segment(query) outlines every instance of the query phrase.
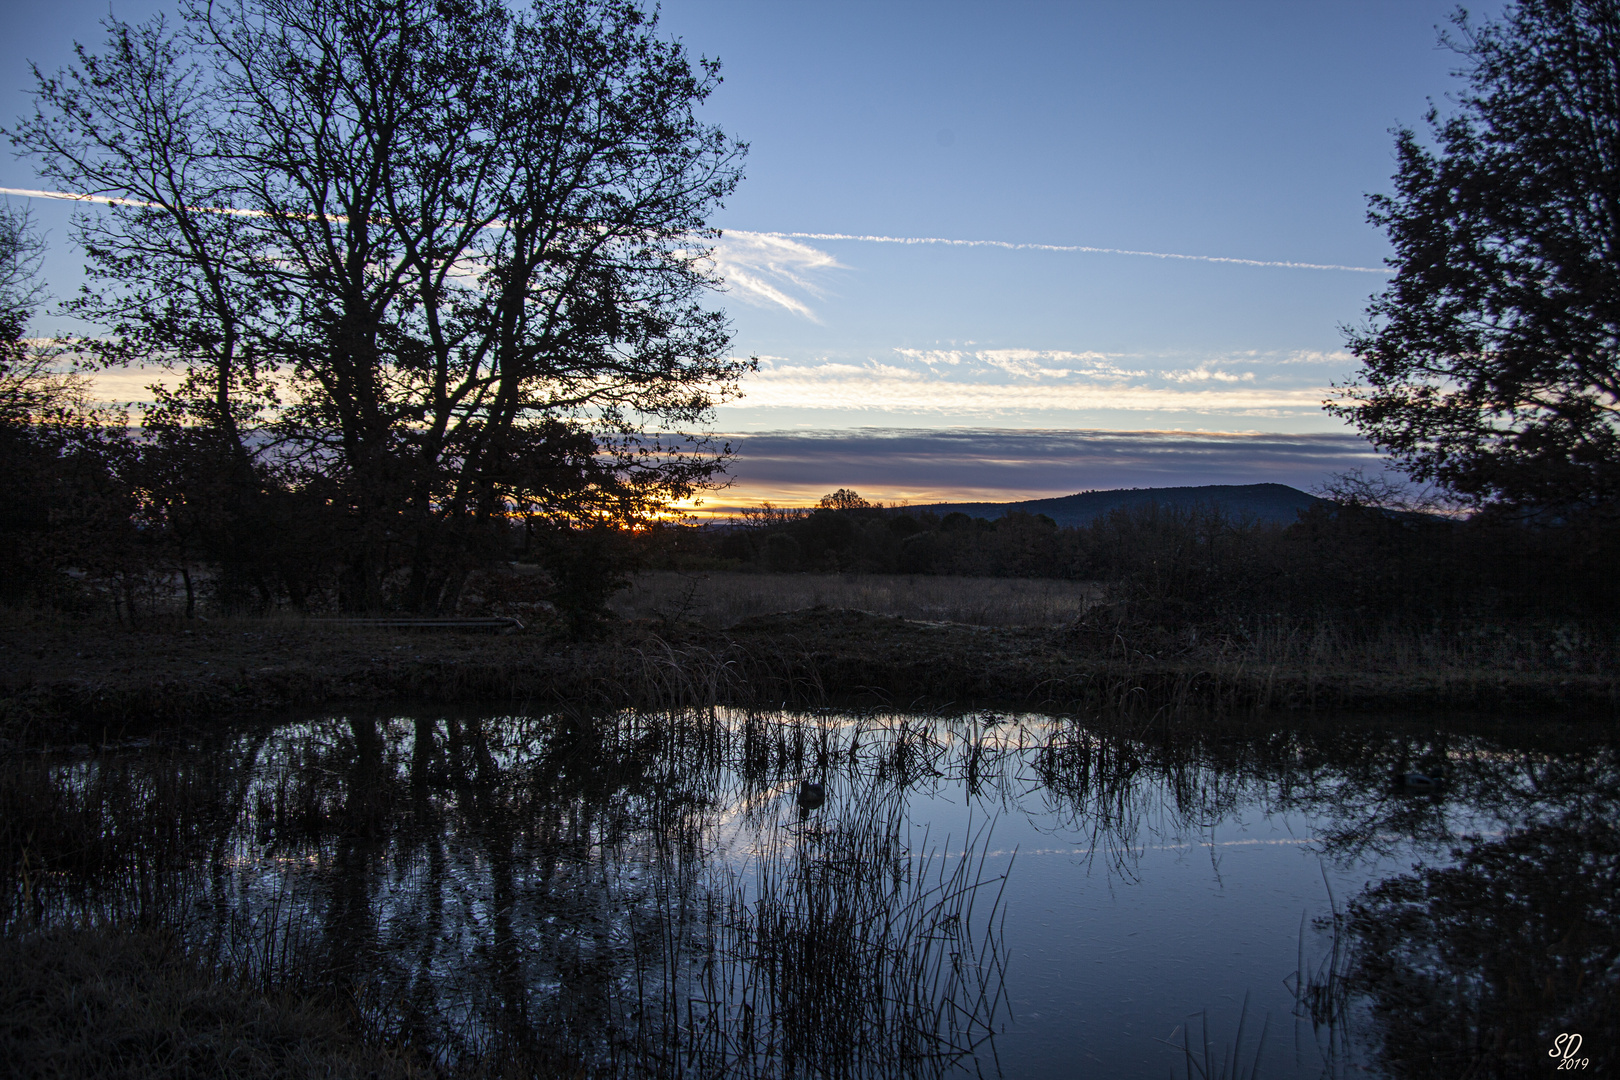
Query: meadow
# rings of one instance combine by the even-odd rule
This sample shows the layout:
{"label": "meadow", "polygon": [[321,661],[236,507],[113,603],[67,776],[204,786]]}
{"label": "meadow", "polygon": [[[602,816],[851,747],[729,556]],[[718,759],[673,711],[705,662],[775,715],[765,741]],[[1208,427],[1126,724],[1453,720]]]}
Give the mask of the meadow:
{"label": "meadow", "polygon": [[1091,582],[1043,579],[885,574],[752,573],[733,571],[649,571],[633,578],[629,587],[609,601],[610,610],[621,617],[697,623],[713,629],[725,629],[751,617],[816,608],[850,609],[913,620],[1001,627],[1050,627],[1072,622],[1105,594],[1101,585]]}

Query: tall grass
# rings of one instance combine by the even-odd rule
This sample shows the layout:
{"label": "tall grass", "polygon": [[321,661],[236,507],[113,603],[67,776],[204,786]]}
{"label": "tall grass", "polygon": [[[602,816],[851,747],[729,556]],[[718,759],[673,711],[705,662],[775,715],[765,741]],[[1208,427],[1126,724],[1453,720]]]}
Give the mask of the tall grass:
{"label": "tall grass", "polygon": [[189,955],[162,931],[58,930],[0,941],[0,1054],[6,1061],[6,1075],[23,1080],[70,1077],[80,1080],[184,1080],[195,1076],[236,1080],[427,1080],[433,1073],[406,1053],[355,1039],[341,1013],[314,999],[254,992],[213,965]]}

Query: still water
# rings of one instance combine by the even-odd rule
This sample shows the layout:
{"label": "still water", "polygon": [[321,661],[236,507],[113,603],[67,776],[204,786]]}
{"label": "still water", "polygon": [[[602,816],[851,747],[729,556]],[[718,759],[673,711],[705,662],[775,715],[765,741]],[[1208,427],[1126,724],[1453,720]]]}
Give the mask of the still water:
{"label": "still water", "polygon": [[200,740],[9,764],[8,785],[28,787],[33,877],[12,887],[11,929],[60,921],[162,920],[263,982],[345,994],[383,1031],[450,1063],[508,1058],[573,1075],[1114,1077],[1552,1075],[1556,1037],[1579,1032],[1593,1071],[1613,1062],[1620,982],[1620,765],[1608,726],[1349,720],[1293,729],[1233,724],[1134,730],[1042,715],[718,711],[652,714],[329,716]]}

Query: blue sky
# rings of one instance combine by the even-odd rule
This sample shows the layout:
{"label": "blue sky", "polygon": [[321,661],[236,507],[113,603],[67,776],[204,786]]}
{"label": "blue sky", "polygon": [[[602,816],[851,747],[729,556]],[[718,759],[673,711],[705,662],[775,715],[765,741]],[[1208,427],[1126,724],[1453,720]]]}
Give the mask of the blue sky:
{"label": "blue sky", "polygon": [[[1041,469],[1054,433],[1183,432],[1313,436],[1309,451],[1278,473],[1275,439],[1250,439],[1253,470],[1226,454],[1218,474],[1201,471],[1203,435],[1188,435],[1183,471],[1159,457],[1140,483],[1237,482],[1249,475],[1307,485],[1366,456],[1347,439],[1343,460],[1323,458],[1320,438],[1346,431],[1319,408],[1328,386],[1354,374],[1339,327],[1357,321],[1381,274],[1090,252],[783,237],[788,233],[994,241],[1379,269],[1388,248],[1365,219],[1365,194],[1387,189],[1393,167],[1391,127],[1420,124],[1428,102],[1454,90],[1458,58],[1435,43],[1452,4],[1412,0],[1395,3],[799,3],[668,0],[661,28],[723,63],[724,82],[704,109],[707,117],[751,144],[746,179],[713,222],[729,232],[716,253],[731,288],[720,300],[735,321],[737,354],[759,356],[763,369],[718,416],[717,429],[743,436],[733,502],[768,496],[791,502],[839,484],[835,432],[850,432],[869,494],[894,499],[1039,495],[1133,482],[1135,474]],[[96,43],[107,3],[66,0],[11,12],[0,58],[8,115],[27,107],[27,58],[52,68],[66,61],[72,38]],[[925,483],[882,470],[880,431],[907,431],[908,454],[933,431],[948,431],[954,469]],[[59,296],[77,280],[64,205],[33,202],[55,242],[47,270]],[[771,431],[772,461],[800,433],[805,471],[796,481],[761,463],[750,476],[747,434]],[[38,187],[28,162],[0,161],[0,187]],[[960,452],[962,431],[988,431],[984,468]],[[167,5],[114,1],[110,10],[134,19]]]}

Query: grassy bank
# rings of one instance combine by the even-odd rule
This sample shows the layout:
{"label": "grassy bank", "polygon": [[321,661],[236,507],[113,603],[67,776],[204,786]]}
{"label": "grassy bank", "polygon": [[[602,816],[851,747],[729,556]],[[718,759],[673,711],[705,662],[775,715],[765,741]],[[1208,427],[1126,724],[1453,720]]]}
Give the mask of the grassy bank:
{"label": "grassy bank", "polygon": [[1565,623],[1414,625],[1275,619],[1217,624],[1140,606],[1095,606],[1079,619],[1037,626],[987,626],[918,620],[870,611],[818,608],[747,618],[721,629],[670,619],[625,620],[610,627],[602,641],[572,642],[536,634],[496,635],[369,629],[294,618],[156,622],[132,629],[114,622],[9,611],[0,614],[0,731],[14,742],[92,743],[136,734],[159,723],[209,723],[224,716],[300,708],[401,702],[498,703],[536,707],[571,701],[600,707],[858,702],[896,706],[1001,703],[1053,710],[1109,709],[1144,718],[1182,711],[1458,708],[1485,712],[1568,707],[1612,714],[1616,700],[1613,628]]}
{"label": "grassy bank", "polygon": [[54,930],[21,938],[0,938],[0,968],[8,973],[0,992],[0,1054],[8,1063],[7,1075],[32,1080],[56,1077],[161,1079],[205,1076],[243,1080],[404,1080],[435,1075],[425,1064],[378,1046],[318,998],[257,990],[192,956],[162,931]]}

